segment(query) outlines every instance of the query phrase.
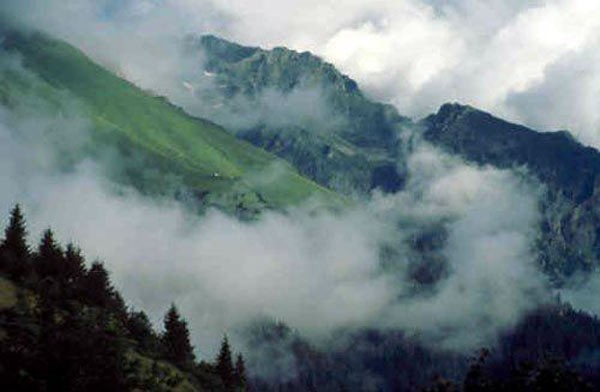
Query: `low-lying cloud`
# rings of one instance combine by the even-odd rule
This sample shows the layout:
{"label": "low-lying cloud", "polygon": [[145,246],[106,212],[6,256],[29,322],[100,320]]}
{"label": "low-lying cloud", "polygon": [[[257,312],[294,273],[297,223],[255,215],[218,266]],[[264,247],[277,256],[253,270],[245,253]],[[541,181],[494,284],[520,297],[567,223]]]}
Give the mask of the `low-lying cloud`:
{"label": "low-lying cloud", "polygon": [[[39,113],[23,117],[3,110],[0,114],[0,205],[7,213],[14,202],[24,203],[33,240],[50,224],[61,241],[76,241],[90,257],[105,260],[116,284],[132,304],[147,311],[158,326],[169,303],[175,300],[188,320],[200,355],[211,355],[221,334],[261,318],[281,320],[318,343],[337,329],[378,328],[407,329],[446,349],[469,350],[492,342],[497,334],[517,323],[521,316],[543,299],[544,281],[535,264],[534,246],[538,228],[537,187],[520,176],[491,168],[470,166],[417,140],[408,162],[410,177],[406,190],[394,195],[375,195],[366,204],[335,213],[315,213],[299,208],[284,212],[267,212],[254,222],[241,222],[216,210],[199,217],[171,199],[150,199],[127,187],[114,185],[105,178],[102,163],[83,159],[65,171],[57,162],[57,152],[74,148],[60,132],[80,133],[89,129],[85,120],[72,115],[55,127],[56,115]],[[408,244],[424,227],[439,226],[448,231],[447,240],[435,251],[447,262],[447,273],[428,290],[416,290],[410,271],[416,256]],[[380,258],[383,244],[395,249],[383,265]],[[33,160],[31,151],[50,158]],[[48,143],[47,135],[52,135],[53,143]]]}

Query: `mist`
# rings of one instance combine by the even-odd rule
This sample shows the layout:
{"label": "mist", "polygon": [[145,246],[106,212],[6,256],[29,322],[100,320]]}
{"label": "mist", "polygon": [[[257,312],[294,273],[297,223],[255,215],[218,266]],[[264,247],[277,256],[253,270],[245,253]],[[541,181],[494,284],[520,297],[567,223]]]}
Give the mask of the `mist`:
{"label": "mist", "polygon": [[[24,114],[0,110],[0,206],[6,219],[12,204],[21,202],[27,214],[32,244],[46,227],[52,226],[61,242],[75,241],[91,261],[97,258],[105,261],[115,283],[130,304],[147,312],[156,326],[160,326],[163,313],[174,301],[188,321],[198,355],[210,359],[222,334],[228,331],[237,347],[245,347],[239,330],[259,319],[282,321],[316,344],[325,344],[335,331],[369,328],[406,330],[436,348],[467,352],[494,343],[499,334],[516,325],[523,315],[548,299],[545,278],[538,268],[535,249],[540,220],[538,201],[544,190],[523,171],[509,171],[471,165],[446,154],[421,140],[417,129],[408,135],[408,181],[403,191],[393,195],[373,194],[364,205],[356,205],[339,212],[318,212],[302,206],[285,211],[263,213],[257,221],[241,222],[214,209],[198,216],[168,197],[150,198],[129,187],[109,181],[104,160],[95,161],[76,155],[66,168],[60,158],[88,142],[89,123],[79,115],[75,101],[69,111],[58,113],[39,105]],[[214,82],[202,71],[202,54],[181,52],[180,39],[190,33],[219,31],[220,13],[191,13],[176,25],[171,12],[152,13],[153,3],[126,2],[127,6],[112,11],[111,2],[63,2],[55,4],[34,1],[34,13],[24,13],[24,2],[8,3],[22,25],[39,27],[69,40],[121,75],[153,93],[164,95],[192,113],[211,113],[233,129],[264,123],[282,127],[313,121],[323,124],[337,124],[318,89],[298,89],[285,96],[269,90],[250,105],[244,100],[229,103],[236,115],[197,99],[214,90]],[[443,273],[424,289],[414,282],[414,268],[431,257],[444,263]],[[432,229],[447,233],[431,254],[419,255],[410,245],[414,238]],[[180,7],[168,8],[179,17],[187,2],[166,2]],[[424,86],[432,76],[414,76]],[[377,83],[366,85],[373,94],[377,94]],[[195,18],[206,18],[206,24],[189,22]],[[400,80],[405,69],[392,73]],[[119,156],[110,163],[119,166]],[[19,67],[17,59],[7,63]],[[391,249],[384,258],[382,249]]]}
{"label": "mist", "polygon": [[[409,181],[404,191],[393,195],[374,194],[365,205],[356,205],[340,212],[318,212],[304,206],[284,211],[263,213],[256,222],[242,222],[213,209],[200,217],[170,198],[149,198],[133,189],[110,181],[102,160],[93,161],[77,155],[66,167],[62,160],[65,151],[76,151],[92,129],[84,117],[79,117],[75,101],[68,111],[55,112],[40,105],[27,112],[0,110],[0,202],[6,218],[13,203],[21,202],[27,214],[32,243],[36,242],[42,231],[50,225],[61,242],[73,241],[81,246],[90,261],[98,258],[105,261],[115,283],[131,305],[147,311],[157,327],[170,303],[176,302],[189,323],[199,356],[210,359],[222,334],[228,331],[239,348],[245,345],[237,331],[258,319],[281,320],[317,345],[327,341],[334,331],[366,328],[405,329],[439,348],[463,351],[494,343],[498,334],[516,324],[522,315],[544,300],[545,286],[542,273],[537,269],[534,248],[539,220],[538,197],[542,189],[524,174],[469,165],[424,143],[415,129],[408,161]],[[411,238],[430,227],[441,227],[449,234],[436,253],[447,265],[447,273],[426,290],[416,290],[411,270],[418,257],[409,245]],[[382,262],[382,245],[393,248],[392,255]],[[18,60],[5,62],[18,68]],[[118,165],[118,157],[113,157],[112,165]]]}

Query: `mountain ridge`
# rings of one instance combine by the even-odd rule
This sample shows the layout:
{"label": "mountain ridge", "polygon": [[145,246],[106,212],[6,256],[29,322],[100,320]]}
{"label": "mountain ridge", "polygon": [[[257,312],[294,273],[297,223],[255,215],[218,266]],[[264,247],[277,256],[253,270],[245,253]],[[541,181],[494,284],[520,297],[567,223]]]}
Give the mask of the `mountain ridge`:
{"label": "mountain ridge", "polygon": [[564,283],[567,278],[578,271],[592,271],[600,265],[600,203],[600,152],[577,141],[567,132],[538,132],[521,125],[511,123],[469,106],[454,103],[443,105],[437,113],[429,116],[420,122],[425,139],[451,153],[458,155],[467,160],[482,165],[490,165],[503,169],[513,169],[523,166],[547,188],[541,204],[542,215],[540,249],[542,266],[557,282]]}
{"label": "mountain ridge", "polygon": [[[379,126],[377,121],[363,128],[358,120],[350,131],[333,131],[334,136],[341,138],[355,154],[352,158],[330,155],[335,143],[320,133],[302,126],[284,127],[261,125],[239,131],[238,136],[285,159],[313,180],[339,191],[367,195],[376,187],[392,193],[402,189],[407,179],[406,158],[411,146],[404,145],[400,135],[407,129],[416,130],[426,141],[469,162],[509,170],[526,171],[547,188],[541,200],[541,237],[538,247],[540,263],[556,284],[564,284],[579,271],[593,271],[600,263],[600,215],[594,212],[600,204],[598,180],[600,176],[600,153],[592,147],[583,146],[566,131],[552,132],[539,132],[522,125],[514,124],[472,107],[455,103],[441,105],[437,113],[415,122],[401,115],[392,107],[390,121],[382,117],[384,131],[373,134],[381,136],[393,128],[396,136],[390,139],[382,138],[379,146],[385,145],[381,153],[360,144],[360,138],[346,138],[349,133],[369,134],[370,130]],[[358,105],[377,105],[364,98],[358,84],[318,57],[306,52],[301,53],[283,48],[268,50],[240,45],[212,36],[205,36],[192,42],[202,48],[207,57],[205,67],[226,87],[224,96],[233,99],[241,94],[250,100],[266,89],[275,89],[285,94],[303,84],[303,78],[313,81],[308,85],[334,90],[334,99],[326,96],[325,103],[337,109],[335,101],[343,101],[348,95]],[[375,164],[369,162],[369,158],[380,154],[384,157]],[[388,106],[381,104],[380,109],[385,111]],[[321,73],[317,71],[322,68],[329,71]],[[353,123],[350,115],[346,123]],[[335,77],[327,78],[330,71]],[[361,113],[370,112],[365,108]]]}

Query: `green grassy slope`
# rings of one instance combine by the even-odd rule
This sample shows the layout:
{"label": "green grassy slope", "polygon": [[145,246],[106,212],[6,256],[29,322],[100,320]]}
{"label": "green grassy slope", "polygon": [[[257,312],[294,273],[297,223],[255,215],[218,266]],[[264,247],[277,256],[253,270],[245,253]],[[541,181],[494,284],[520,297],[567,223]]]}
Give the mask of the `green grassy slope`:
{"label": "green grassy slope", "polygon": [[[262,150],[238,140],[213,123],[192,117],[160,97],[154,97],[96,64],[72,46],[39,34],[27,35],[11,33],[3,44],[9,51],[18,52],[22,58],[24,66],[38,76],[43,86],[30,87],[29,91],[51,102],[65,93],[75,98],[82,104],[96,131],[95,139],[116,145],[122,152],[143,151],[160,175],[175,174],[191,189],[209,194],[209,200],[228,209],[240,204],[260,204],[277,208],[293,205],[312,197],[319,197],[331,202],[340,202],[340,197],[330,191],[299,175],[290,165]],[[22,93],[23,86],[5,74],[0,81],[0,103],[9,101]]]}

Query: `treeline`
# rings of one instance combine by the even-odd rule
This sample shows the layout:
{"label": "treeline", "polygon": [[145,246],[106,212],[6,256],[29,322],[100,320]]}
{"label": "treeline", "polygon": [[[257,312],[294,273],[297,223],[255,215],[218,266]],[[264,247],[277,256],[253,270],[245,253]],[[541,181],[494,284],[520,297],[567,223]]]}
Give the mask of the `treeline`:
{"label": "treeline", "polygon": [[164,318],[164,330],[161,334],[154,331],[145,312],[129,308],[119,293],[112,285],[107,271],[102,263],[94,262],[88,267],[80,249],[71,243],[63,248],[55,239],[52,230],[45,231],[37,248],[32,250],[27,243],[26,222],[18,204],[12,211],[9,223],[0,244],[0,276],[14,288],[15,304],[0,309],[0,390],[13,391],[125,391],[129,390],[160,391],[180,390],[245,391],[247,387],[245,364],[241,354],[234,359],[227,337],[222,340],[220,354],[213,363],[198,362],[195,357],[187,324],[173,303]]}
{"label": "treeline", "polygon": [[381,391],[507,391],[587,391],[600,390],[600,320],[585,312],[575,310],[568,304],[557,300],[533,311],[511,330],[500,336],[491,349],[483,349],[472,355],[446,351],[424,344],[421,338],[398,331],[364,330],[339,334],[335,342],[324,350],[312,346],[284,324],[257,327],[252,333],[253,339],[249,340],[249,354],[262,353],[270,359],[272,368],[288,370],[266,380],[251,376],[249,383],[252,390],[274,392],[374,390]]}

